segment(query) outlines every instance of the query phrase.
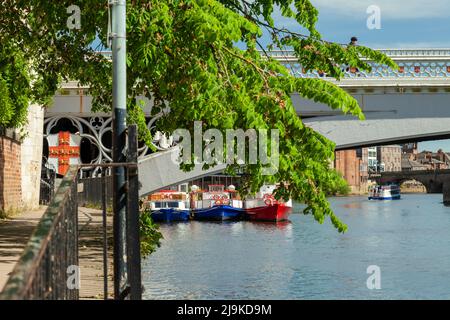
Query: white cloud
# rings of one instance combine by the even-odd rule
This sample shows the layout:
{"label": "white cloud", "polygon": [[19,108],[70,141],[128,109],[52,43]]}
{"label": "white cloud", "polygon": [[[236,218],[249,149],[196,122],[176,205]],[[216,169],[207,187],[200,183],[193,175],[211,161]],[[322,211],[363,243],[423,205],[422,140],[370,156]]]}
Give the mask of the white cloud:
{"label": "white cloud", "polygon": [[341,15],[356,16],[354,15],[369,16],[366,12],[367,8],[371,5],[376,5],[380,7],[382,19],[405,19],[428,18],[443,18],[450,17],[450,0],[310,0],[319,9],[328,9],[335,10],[336,14]]}

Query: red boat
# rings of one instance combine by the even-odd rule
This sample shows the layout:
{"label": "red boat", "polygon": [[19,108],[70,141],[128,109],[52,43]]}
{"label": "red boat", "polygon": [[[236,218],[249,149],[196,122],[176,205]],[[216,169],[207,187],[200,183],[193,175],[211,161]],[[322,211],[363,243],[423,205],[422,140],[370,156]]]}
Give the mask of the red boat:
{"label": "red boat", "polygon": [[246,206],[245,213],[247,220],[256,221],[270,221],[274,222],[287,220],[292,210],[292,203],[290,200],[287,202],[280,202],[275,199],[272,193],[276,186],[263,186],[260,191],[258,198],[251,200],[245,202]]}
{"label": "red boat", "polygon": [[293,208],[283,203],[277,203],[272,205],[252,208],[246,209],[246,216],[248,220],[255,221],[272,221],[274,222],[287,220],[289,215]]}

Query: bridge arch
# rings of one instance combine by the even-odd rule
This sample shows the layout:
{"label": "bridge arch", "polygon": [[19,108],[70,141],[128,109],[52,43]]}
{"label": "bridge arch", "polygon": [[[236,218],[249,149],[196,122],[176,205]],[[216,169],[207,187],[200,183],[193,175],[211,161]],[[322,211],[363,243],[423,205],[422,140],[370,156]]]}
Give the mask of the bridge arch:
{"label": "bridge arch", "polygon": [[421,170],[411,171],[389,172],[383,172],[380,176],[375,178],[378,182],[383,183],[387,183],[392,182],[397,183],[401,183],[408,180],[415,180],[421,182],[425,187],[428,193],[443,193],[444,183],[445,183],[450,181],[450,169],[444,170]]}

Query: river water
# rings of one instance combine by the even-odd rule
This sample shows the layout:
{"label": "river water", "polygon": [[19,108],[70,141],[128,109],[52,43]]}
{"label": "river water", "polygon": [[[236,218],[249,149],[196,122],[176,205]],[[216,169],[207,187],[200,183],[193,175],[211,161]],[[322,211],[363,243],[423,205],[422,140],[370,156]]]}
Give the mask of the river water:
{"label": "river water", "polygon": [[[368,201],[366,197],[347,197],[330,199],[334,212],[349,226],[346,234],[339,234],[327,220],[322,226],[314,221],[312,215],[292,214],[289,222],[275,224],[267,223],[237,222],[221,223],[195,222],[161,225],[161,230],[164,236],[161,247],[143,262],[144,298],[149,299],[450,299],[450,209],[443,206],[442,195],[410,194],[397,201]],[[378,275],[366,272],[369,266],[379,266],[380,289],[368,289],[367,278]],[[294,212],[299,214],[302,205],[295,205]]]}

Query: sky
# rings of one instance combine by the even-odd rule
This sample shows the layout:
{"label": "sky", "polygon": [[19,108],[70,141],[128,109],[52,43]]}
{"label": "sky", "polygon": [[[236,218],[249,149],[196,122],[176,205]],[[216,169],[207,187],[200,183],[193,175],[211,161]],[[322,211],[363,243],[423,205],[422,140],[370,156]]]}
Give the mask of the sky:
{"label": "sky", "polygon": [[[324,39],[341,43],[348,43],[351,36],[358,36],[359,44],[375,48],[435,48],[439,47],[450,48],[450,4],[450,0],[310,0],[319,11],[319,20],[317,27]],[[366,12],[368,7],[376,5],[380,9],[381,29],[367,29],[367,20],[371,14]],[[290,21],[281,17],[278,11],[274,13],[277,24],[285,26],[294,31],[301,31],[296,22]]]}
{"label": "sky", "polygon": [[[340,43],[348,43],[351,36],[357,36],[359,44],[373,48],[450,48],[450,0],[310,0],[319,11],[319,19],[317,27],[324,39]],[[370,30],[367,26],[367,21],[370,15],[367,10],[370,5],[376,5],[380,9],[381,29],[374,29]],[[419,143],[419,150],[425,150],[435,151],[440,148],[450,152],[450,140],[442,140]],[[283,18],[277,10],[273,15],[277,25],[286,27],[293,31],[302,32],[296,23]],[[268,41],[267,35],[263,38]]]}

